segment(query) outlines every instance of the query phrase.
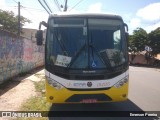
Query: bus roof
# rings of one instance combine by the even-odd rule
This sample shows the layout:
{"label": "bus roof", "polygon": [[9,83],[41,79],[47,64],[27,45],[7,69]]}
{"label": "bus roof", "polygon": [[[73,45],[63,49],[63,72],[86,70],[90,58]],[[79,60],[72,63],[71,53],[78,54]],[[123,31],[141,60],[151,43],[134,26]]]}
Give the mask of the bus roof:
{"label": "bus roof", "polygon": [[118,15],[111,14],[101,13],[72,13],[62,12],[64,13],[52,14],[51,14],[49,18],[56,17],[83,17],[87,18],[85,17],[92,18],[102,18],[117,19],[122,20],[122,17]]}

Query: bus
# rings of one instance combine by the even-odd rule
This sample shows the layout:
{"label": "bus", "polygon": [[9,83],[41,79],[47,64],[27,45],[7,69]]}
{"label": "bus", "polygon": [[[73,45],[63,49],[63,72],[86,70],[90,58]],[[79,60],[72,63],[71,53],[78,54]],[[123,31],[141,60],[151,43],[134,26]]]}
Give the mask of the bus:
{"label": "bus", "polygon": [[[45,79],[46,95],[47,101],[53,103],[93,103],[112,102],[123,101],[127,99],[128,91],[129,72],[128,57],[128,26],[123,21],[122,17],[117,15],[101,14],[70,14],[64,13],[66,14],[53,14],[49,16],[48,22],[41,22],[39,29],[41,29],[41,24],[47,27],[45,46],[45,71],[46,81]],[[37,44],[42,45],[43,34],[41,30],[37,30]]]}

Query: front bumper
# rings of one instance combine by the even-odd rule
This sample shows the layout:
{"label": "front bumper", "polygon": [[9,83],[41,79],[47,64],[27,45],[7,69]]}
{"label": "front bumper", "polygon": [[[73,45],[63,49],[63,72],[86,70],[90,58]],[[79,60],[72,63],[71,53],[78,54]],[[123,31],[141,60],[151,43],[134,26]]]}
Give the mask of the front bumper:
{"label": "front bumper", "polygon": [[89,103],[110,102],[114,102],[127,100],[128,90],[128,81],[126,84],[119,88],[115,88],[114,86],[109,89],[105,90],[86,91],[73,91],[66,88],[61,88],[63,89],[58,90],[48,84],[48,83],[46,79],[46,97],[48,102],[55,103],[84,103],[84,101],[85,101]]}

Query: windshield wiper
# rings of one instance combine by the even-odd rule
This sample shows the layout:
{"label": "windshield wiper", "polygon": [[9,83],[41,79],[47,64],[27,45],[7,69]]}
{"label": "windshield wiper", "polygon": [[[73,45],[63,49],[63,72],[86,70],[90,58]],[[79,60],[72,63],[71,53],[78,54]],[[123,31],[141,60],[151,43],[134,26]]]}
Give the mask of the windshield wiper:
{"label": "windshield wiper", "polygon": [[108,55],[106,53],[104,57],[103,53],[101,54],[102,53],[99,54],[95,47],[91,44],[90,43],[90,47],[95,51],[95,53],[104,65],[109,68],[112,68],[110,62],[108,58]]}
{"label": "windshield wiper", "polygon": [[53,32],[54,35],[56,39],[59,44],[61,49],[62,49],[63,53],[63,54],[68,56],[67,50],[66,49],[63,43],[58,39],[58,35],[57,34],[59,33]]}
{"label": "windshield wiper", "polygon": [[78,57],[81,53],[86,47],[86,44],[84,44],[76,54],[74,58],[73,58],[71,62],[67,67],[67,68],[72,66],[75,61],[76,61]]}
{"label": "windshield wiper", "polygon": [[92,41],[93,43],[92,38],[92,31],[91,33],[91,42],[89,46],[90,48],[91,46],[92,52],[92,57],[94,62],[94,56],[93,51],[95,51],[95,53],[101,61],[105,66],[111,68],[111,65],[107,55],[106,53],[106,57],[105,61],[103,57],[102,59],[102,55],[100,55],[95,47],[94,48]]}
{"label": "windshield wiper", "polygon": [[104,51],[102,52],[100,52],[100,56],[103,60],[106,66],[109,66],[107,67],[111,68],[112,71],[113,69],[111,65],[110,60],[109,61],[108,56],[106,52]]}

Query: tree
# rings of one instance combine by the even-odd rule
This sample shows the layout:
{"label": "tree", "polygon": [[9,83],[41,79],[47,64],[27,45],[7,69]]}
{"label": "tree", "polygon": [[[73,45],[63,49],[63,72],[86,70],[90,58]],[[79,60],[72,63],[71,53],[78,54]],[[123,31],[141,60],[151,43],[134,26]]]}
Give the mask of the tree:
{"label": "tree", "polygon": [[129,52],[133,52],[133,53],[137,52],[137,50],[134,43],[133,35],[129,35]]}
{"label": "tree", "polygon": [[130,35],[129,38],[129,50],[130,52],[134,52],[134,53],[143,51],[145,47],[145,45],[148,45],[149,43],[148,36],[147,32],[143,29],[141,28],[137,28],[137,29],[133,31],[133,35]]}
{"label": "tree", "polygon": [[152,52],[153,55],[160,53],[160,27],[155,30],[150,32],[148,36],[149,36],[149,44],[153,51]]}
{"label": "tree", "polygon": [[[12,32],[16,32],[17,34],[18,30],[18,16],[15,16],[13,12],[11,11],[6,11],[0,10],[0,22],[1,26],[0,27],[4,30],[6,30]],[[23,27],[26,22],[30,23],[32,22],[28,19],[22,16],[20,16],[21,22],[21,29]]]}

